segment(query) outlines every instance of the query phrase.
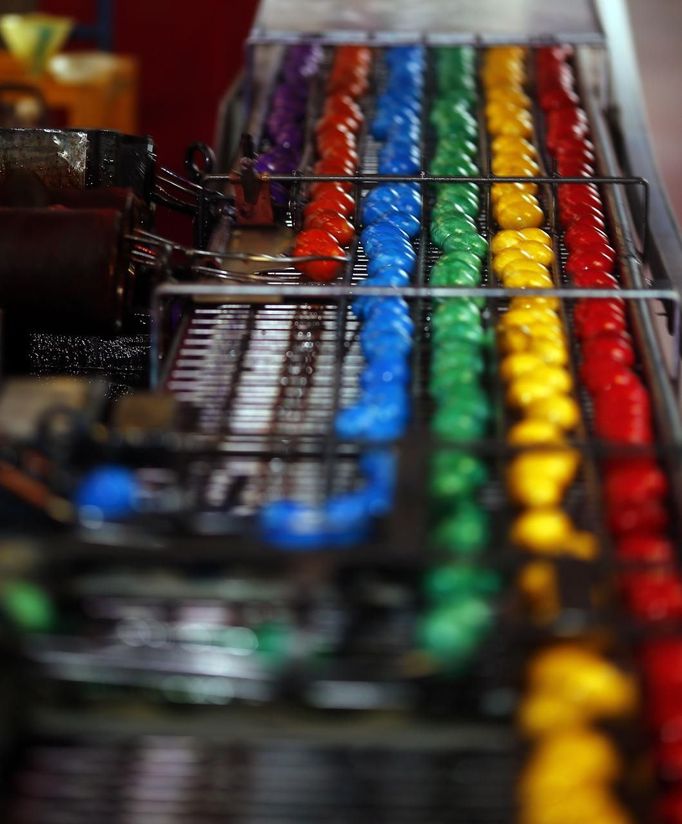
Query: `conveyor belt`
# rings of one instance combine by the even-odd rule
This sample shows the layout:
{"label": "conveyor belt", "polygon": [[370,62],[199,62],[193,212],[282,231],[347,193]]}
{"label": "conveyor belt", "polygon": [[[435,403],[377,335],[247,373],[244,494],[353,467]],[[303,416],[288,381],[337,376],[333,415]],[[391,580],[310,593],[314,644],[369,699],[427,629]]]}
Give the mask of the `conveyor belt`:
{"label": "conveyor belt", "polygon": [[[324,729],[323,742],[292,734],[286,742],[251,735],[258,722],[225,731],[220,746],[206,741],[224,728],[198,723],[177,740],[165,706],[145,720],[166,732],[158,741],[138,731],[127,743],[47,732],[38,718],[32,746],[22,748],[8,821],[73,824],[88,820],[208,822],[233,818],[237,822],[377,821],[509,824],[513,817],[515,776],[528,749],[514,730],[513,712],[523,685],[526,656],[539,647],[587,633],[611,643],[609,653],[628,673],[639,629],[624,617],[613,593],[613,549],[604,524],[601,464],[605,459],[632,454],[663,454],[672,484],[670,505],[677,522],[680,420],[670,399],[674,386],[662,366],[653,324],[674,291],[642,289],[634,230],[622,204],[622,188],[641,185],[635,180],[607,183],[617,172],[597,109],[586,96],[613,230],[626,274],[621,292],[637,325],[638,366],[655,399],[659,440],[651,449],[622,450],[595,438],[592,401],[578,380],[579,349],[572,331],[575,300],[592,292],[572,289],[565,271],[566,251],[558,233],[551,162],[545,153],[540,198],[554,246],[553,288],[543,293],[561,298],[561,319],[570,334],[571,367],[583,421],[568,443],[581,453],[581,471],[561,504],[578,528],[597,534],[600,548],[594,564],[573,558],[550,558],[558,580],[558,613],[547,623],[533,626],[511,585],[529,557],[510,544],[509,527],[515,512],[505,488],[506,465],[515,452],[505,440],[511,422],[494,348],[489,347],[483,385],[495,411],[487,436],[466,445],[467,452],[483,459],[491,472],[477,499],[492,521],[490,545],[474,561],[505,583],[492,608],[493,629],[465,671],[445,670],[441,681],[414,641],[426,600],[421,584],[423,570],[452,560],[422,540],[433,523],[426,471],[433,452],[464,445],[444,442],[428,432],[433,410],[428,383],[432,346],[431,315],[437,298],[471,295],[486,298],[482,321],[491,337],[515,291],[503,289],[493,273],[491,255],[484,261],[482,289],[433,289],[428,281],[439,250],[429,239],[430,195],[441,180],[424,180],[425,208],[413,285],[377,293],[405,296],[415,324],[411,390],[412,418],[409,435],[388,447],[399,455],[397,502],[369,539],[335,553],[268,553],[253,526],[264,504],[283,499],[316,505],[362,484],[361,458],[369,445],[337,437],[334,424],[340,409],[356,401],[363,361],[358,338],[361,324],[349,305],[365,281],[368,259],[356,240],[341,282],[326,287],[303,284],[294,268],[270,272],[256,285],[164,285],[156,292],[156,346],[166,319],[184,310],[159,383],[196,412],[195,434],[211,447],[187,458],[193,514],[229,515],[229,530],[221,520],[207,546],[184,534],[160,537],[152,553],[139,553],[148,523],[98,556],[118,582],[123,558],[136,555],[137,589],[123,582],[121,597],[141,623],[176,626],[165,610],[178,601],[189,617],[215,603],[214,584],[235,613],[224,621],[257,634],[269,600],[294,639],[274,667],[231,647],[216,649],[126,635],[107,610],[91,608],[111,583],[84,578],[66,585],[63,636],[36,636],[28,647],[31,659],[49,675],[48,712],[76,694],[94,706],[100,693],[113,703],[152,696],[179,703],[273,704],[273,728],[321,723],[319,710],[345,711],[358,727],[345,734],[333,722]],[[485,194],[477,228],[488,240],[494,231],[490,206],[491,158],[481,92],[478,109],[480,185]],[[378,144],[365,135],[356,195],[368,193],[376,182]],[[423,109],[422,168],[427,169],[434,145],[427,118],[434,92],[430,69]],[[290,587],[254,595],[263,582],[254,571],[286,580]],[[166,577],[165,561],[180,556],[187,581]],[[626,798],[638,815],[648,802],[638,783]],[[639,742],[640,726],[624,721],[623,740]],[[396,733],[403,723],[423,739],[419,746]],[[453,741],[432,741],[441,719]],[[464,741],[457,718],[477,726]],[[383,79],[382,51],[376,49],[378,89]],[[90,550],[87,534],[79,549],[81,561]],[[216,585],[217,569],[227,569],[225,580]],[[88,628],[82,637],[71,630],[80,623]],[[118,729],[116,716],[103,726]],[[298,203],[288,221],[296,224]]]}

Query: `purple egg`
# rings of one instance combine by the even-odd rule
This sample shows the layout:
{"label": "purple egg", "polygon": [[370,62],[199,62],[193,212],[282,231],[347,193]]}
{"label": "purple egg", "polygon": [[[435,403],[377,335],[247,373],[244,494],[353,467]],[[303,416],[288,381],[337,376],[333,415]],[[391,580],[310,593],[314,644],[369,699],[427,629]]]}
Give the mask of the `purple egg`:
{"label": "purple egg", "polygon": [[300,151],[303,144],[303,134],[301,129],[295,124],[290,124],[283,127],[277,131],[276,137],[279,144],[295,151]]}
{"label": "purple egg", "polygon": [[271,174],[276,173],[277,169],[276,159],[273,159],[270,152],[263,152],[254,162],[254,168],[257,173],[262,174],[266,173]]}
{"label": "purple egg", "polygon": [[288,194],[287,190],[283,184],[276,182],[272,182],[270,188],[272,199],[277,206],[285,206],[288,201]]}

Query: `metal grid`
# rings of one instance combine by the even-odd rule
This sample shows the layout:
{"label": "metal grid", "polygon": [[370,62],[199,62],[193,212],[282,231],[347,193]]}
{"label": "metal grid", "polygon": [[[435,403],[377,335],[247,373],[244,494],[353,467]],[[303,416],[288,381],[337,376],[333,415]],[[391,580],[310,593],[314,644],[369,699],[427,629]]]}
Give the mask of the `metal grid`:
{"label": "metal grid", "polygon": [[[213,476],[207,472],[207,500],[213,508],[223,504],[237,477],[246,478],[235,512],[252,514],[261,502],[284,496],[315,502],[331,492],[349,489],[356,481],[352,460],[358,445],[337,443],[332,428],[338,408],[355,400],[362,359],[355,337],[359,326],[347,305],[351,294],[401,295],[411,302],[415,324],[412,395],[414,432],[424,437],[432,406],[427,391],[431,300],[435,297],[486,296],[486,322],[492,327],[512,295],[532,295],[532,290],[504,290],[491,275],[490,258],[481,288],[430,288],[428,274],[439,252],[428,240],[428,214],[432,190],[440,183],[468,180],[482,184],[487,202],[479,217],[479,231],[489,238],[490,183],[515,179],[491,177],[482,102],[478,105],[481,176],[468,178],[433,177],[424,173],[413,178],[394,178],[422,182],[425,210],[421,238],[417,241],[418,263],[413,286],[405,288],[370,288],[363,285],[368,262],[361,248],[354,244],[342,285],[308,286],[299,283],[299,274],[291,268],[271,272],[247,286],[169,285],[157,291],[155,328],[158,334],[160,306],[172,295],[216,302],[212,306],[197,304],[185,329],[166,380],[167,387],[199,408],[202,431],[221,437],[223,450],[254,451],[249,458],[222,460]],[[604,447],[591,438],[591,405],[586,392],[578,392],[584,424],[574,443],[583,450],[583,473],[566,503],[579,522],[601,532],[599,512],[600,491],[594,454]],[[644,180],[620,177],[614,164],[601,158],[601,168],[608,174],[595,178],[558,178],[549,171],[536,179],[541,186],[548,222],[545,228],[556,238],[554,197],[559,180],[585,184],[596,181],[609,192],[631,186],[647,189]],[[498,412],[489,439],[466,447],[496,457],[498,479],[503,475],[504,437],[507,426],[502,389],[494,362],[488,370],[488,394],[494,400]],[[573,300],[582,297],[612,297],[610,290],[572,289],[563,275],[564,251],[555,239],[557,259],[554,269],[555,288],[537,293],[561,297],[566,327],[570,331]],[[618,295],[636,307],[664,298],[673,306],[675,327],[679,327],[679,297],[673,288],[647,289],[641,280],[627,280]],[[645,375],[658,401],[660,431],[680,433],[679,417],[670,397],[672,390],[661,371],[651,374]],[[622,268],[640,266],[634,234],[626,214],[611,212]],[[356,178],[356,195],[387,179],[377,176],[377,146],[369,136],[364,141],[362,166]],[[423,107],[422,168],[427,168],[432,138],[427,120],[434,79],[429,75]],[[499,479],[487,498],[504,509]],[[639,334],[639,351],[650,352],[656,342]],[[320,179],[304,174],[289,179],[299,184]],[[237,296],[245,303],[217,303],[222,293],[225,301]],[[308,439],[315,440],[320,450],[313,458]],[[602,144],[606,139],[594,124],[595,139]],[[574,377],[576,370],[576,347],[572,340]],[[638,231],[645,242],[646,227]],[[220,176],[210,176],[214,182],[225,180]]]}
{"label": "metal grid", "polygon": [[101,822],[204,824],[228,820],[237,824],[317,824],[322,821],[341,824],[354,820],[419,824],[445,822],[452,824],[502,824],[507,821],[513,790],[514,752],[498,748],[487,751],[435,747],[430,751],[415,745],[388,749],[380,744],[339,747],[297,740],[283,741],[271,738],[246,747],[237,742],[213,743],[189,737],[151,735],[128,741],[48,739],[39,742],[22,757],[22,767],[16,776],[17,792],[4,818],[9,824],[85,824],[94,820]]}

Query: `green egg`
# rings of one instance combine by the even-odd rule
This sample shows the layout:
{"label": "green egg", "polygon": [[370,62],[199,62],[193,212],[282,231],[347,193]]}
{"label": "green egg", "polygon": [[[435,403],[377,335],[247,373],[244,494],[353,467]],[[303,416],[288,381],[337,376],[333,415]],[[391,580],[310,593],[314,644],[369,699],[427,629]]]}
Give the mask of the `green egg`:
{"label": "green egg", "polygon": [[431,463],[431,493],[438,498],[454,498],[472,494],[488,480],[488,471],[484,461],[470,453],[457,451],[443,450],[435,454]]}
{"label": "green egg", "polygon": [[460,441],[464,442],[478,439],[484,436],[487,425],[479,416],[463,409],[442,407],[433,414],[431,423],[432,429],[437,436],[445,440]]}
{"label": "green egg", "polygon": [[488,247],[487,241],[479,234],[475,232],[467,233],[456,233],[452,232],[446,237],[442,248],[447,252],[463,251],[470,252],[482,259],[487,255]]}
{"label": "green egg", "polygon": [[433,542],[435,546],[459,557],[469,557],[479,555],[489,546],[491,537],[489,515],[479,504],[469,498],[458,503],[453,513],[439,523],[433,534]]}
{"label": "green egg", "polygon": [[499,574],[490,569],[468,564],[448,564],[437,566],[426,573],[424,581],[424,589],[429,600],[436,604],[452,604],[471,597],[490,598],[499,593],[501,588],[501,580]]}
{"label": "green egg", "polygon": [[[468,613],[463,616],[460,605],[446,605],[428,612],[419,623],[417,630],[417,643],[441,664],[449,669],[461,669],[469,662],[477,650],[483,631],[472,631],[471,617]],[[482,628],[484,622],[482,616],[479,620]],[[481,611],[486,608],[482,601]],[[463,622],[462,617],[468,619]]]}

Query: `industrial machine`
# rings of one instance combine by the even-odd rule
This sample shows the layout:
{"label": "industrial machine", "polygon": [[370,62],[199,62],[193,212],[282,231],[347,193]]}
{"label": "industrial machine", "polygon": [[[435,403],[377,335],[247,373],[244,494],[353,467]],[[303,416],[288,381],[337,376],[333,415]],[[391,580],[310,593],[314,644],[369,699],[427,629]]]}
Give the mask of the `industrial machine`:
{"label": "industrial machine", "polygon": [[[682,422],[679,409],[681,242],[647,145],[630,36],[622,3],[454,2],[264,0],[247,46],[244,75],[222,102],[218,146],[189,148],[186,180],[157,166],[153,139],[92,131],[0,130],[0,292],[3,376],[0,388],[0,598],[3,650],[2,820],[26,824],[100,822],[457,822],[473,824],[682,821],[682,581],[679,570]],[[165,237],[155,226],[165,208],[186,216],[186,237]]]}

